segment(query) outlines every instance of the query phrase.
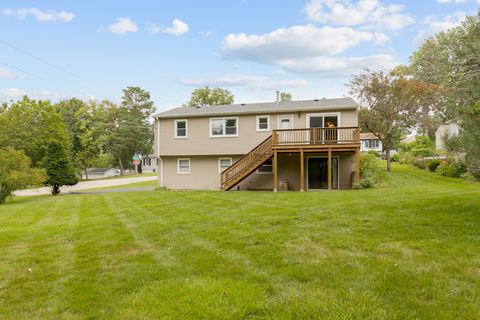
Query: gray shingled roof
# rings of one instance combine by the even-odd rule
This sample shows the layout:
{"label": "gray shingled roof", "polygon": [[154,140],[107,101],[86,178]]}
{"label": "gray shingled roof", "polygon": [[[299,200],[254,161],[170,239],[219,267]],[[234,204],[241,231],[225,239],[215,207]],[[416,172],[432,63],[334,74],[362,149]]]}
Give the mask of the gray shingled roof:
{"label": "gray shingled roof", "polygon": [[250,114],[267,113],[299,111],[316,111],[336,109],[355,109],[360,106],[351,98],[326,99],[322,99],[295,101],[275,103],[276,102],[261,103],[239,104],[215,106],[187,107],[179,107],[153,115],[155,118],[194,117],[227,115],[244,114]]}

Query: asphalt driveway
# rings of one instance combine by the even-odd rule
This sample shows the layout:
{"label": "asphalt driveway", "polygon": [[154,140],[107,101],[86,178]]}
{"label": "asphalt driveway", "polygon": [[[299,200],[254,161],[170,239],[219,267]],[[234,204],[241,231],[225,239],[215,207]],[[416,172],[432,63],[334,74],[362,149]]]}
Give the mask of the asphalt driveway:
{"label": "asphalt driveway", "polygon": [[[88,181],[83,181],[73,186],[67,186],[61,187],[61,193],[67,193],[76,191],[100,188],[117,186],[130,184],[140,182],[156,180],[158,178],[155,176],[149,176],[147,177],[140,177],[113,179],[100,180]],[[40,187],[42,188],[19,190],[14,192],[14,195],[19,196],[27,196],[40,195],[51,194],[51,191],[49,187]]]}

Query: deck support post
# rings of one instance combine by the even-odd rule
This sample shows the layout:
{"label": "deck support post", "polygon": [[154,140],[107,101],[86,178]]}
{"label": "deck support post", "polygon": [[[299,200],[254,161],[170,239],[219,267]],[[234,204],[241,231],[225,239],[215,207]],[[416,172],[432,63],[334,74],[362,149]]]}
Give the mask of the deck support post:
{"label": "deck support post", "polygon": [[274,186],[273,187],[273,191],[276,192],[278,191],[278,158],[277,151],[275,148],[274,153],[273,163],[274,177],[273,182]]}
{"label": "deck support post", "polygon": [[355,150],[356,169],[355,170],[355,182],[361,181],[360,180],[360,148],[357,147]]}
{"label": "deck support post", "polygon": [[328,148],[328,191],[331,191],[332,189],[332,149],[330,148]]}
{"label": "deck support post", "polygon": [[304,152],[303,147],[300,151],[300,191],[304,191],[305,182],[304,180],[305,176],[304,171]]}

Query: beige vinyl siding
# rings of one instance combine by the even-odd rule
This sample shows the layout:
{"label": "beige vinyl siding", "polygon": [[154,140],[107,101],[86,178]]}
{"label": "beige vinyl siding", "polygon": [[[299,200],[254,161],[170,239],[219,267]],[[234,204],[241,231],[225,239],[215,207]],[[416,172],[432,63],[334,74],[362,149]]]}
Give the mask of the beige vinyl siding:
{"label": "beige vinyl siding", "polygon": [[[160,156],[220,155],[230,154],[231,155],[242,155],[247,153],[265,139],[271,135],[271,131],[257,131],[257,116],[267,114],[261,113],[257,115],[253,114],[249,115],[237,115],[238,119],[237,128],[238,132],[238,136],[230,137],[210,137],[210,119],[219,117],[194,117],[188,118],[188,138],[182,139],[174,139],[174,122],[175,118],[165,119],[161,119],[157,121],[160,125],[159,131],[160,137]],[[315,112],[288,112],[284,113],[276,113],[268,114],[270,117],[270,130],[279,128],[277,119],[279,115],[292,115],[294,128],[306,128],[307,115]],[[340,127],[358,126],[356,109],[339,110],[331,110],[322,110],[321,113],[329,113],[336,112],[340,113]]]}
{"label": "beige vinyl siding", "polygon": [[[190,156],[190,174],[177,174],[177,161],[178,157],[162,157],[163,165],[163,183],[165,187],[175,190],[178,189],[192,189],[215,190],[220,189],[220,176],[218,169],[219,156]],[[231,158],[234,163],[240,156],[225,155],[220,158]],[[159,173],[159,181],[161,181],[161,173]]]}
{"label": "beige vinyl siding", "polygon": [[[237,155],[225,155],[217,156],[210,155],[206,156],[190,156],[190,174],[177,174],[177,164],[178,157],[167,156],[162,158],[163,164],[163,170],[159,170],[159,181],[161,181],[161,171],[164,175],[163,180],[164,186],[170,189],[193,189],[216,190],[220,189],[219,158],[232,158],[232,162],[236,161],[241,157]],[[289,186],[289,190],[300,190],[300,155],[297,153],[280,153],[278,161],[278,180],[288,180]],[[349,153],[334,153],[331,155],[339,157],[339,189],[351,189],[352,175],[355,169],[355,157],[353,152]],[[239,184],[240,190],[273,190],[273,174],[258,174],[255,170],[252,174]],[[305,162],[308,156],[326,156],[326,153],[309,153],[305,155]],[[306,168],[305,170],[305,181],[308,177]]]}

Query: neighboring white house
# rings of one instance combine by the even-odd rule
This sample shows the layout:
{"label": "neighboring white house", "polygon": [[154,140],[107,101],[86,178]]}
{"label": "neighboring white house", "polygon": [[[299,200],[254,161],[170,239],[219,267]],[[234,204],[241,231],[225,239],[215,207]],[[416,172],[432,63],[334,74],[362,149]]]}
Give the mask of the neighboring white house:
{"label": "neighboring white house", "polygon": [[143,173],[152,173],[157,172],[158,163],[157,162],[157,158],[155,155],[151,154],[152,155],[141,156],[142,161],[141,165],[141,169]]}
{"label": "neighboring white house", "polygon": [[445,150],[444,139],[445,136],[449,138],[454,137],[459,135],[460,131],[460,125],[458,124],[456,119],[453,119],[448,121],[444,124],[440,125],[435,134],[435,144],[436,150]]}
{"label": "neighboring white house", "polygon": [[82,171],[82,180],[86,180],[88,175],[88,179],[98,179],[110,177],[118,175],[118,171],[116,169],[112,168],[88,168],[87,171],[87,176],[86,176],[84,171]]}
{"label": "neighboring white house", "polygon": [[375,151],[381,153],[383,149],[382,143],[378,137],[377,137],[372,133],[360,133],[360,137],[361,147],[360,151],[362,152]]}

